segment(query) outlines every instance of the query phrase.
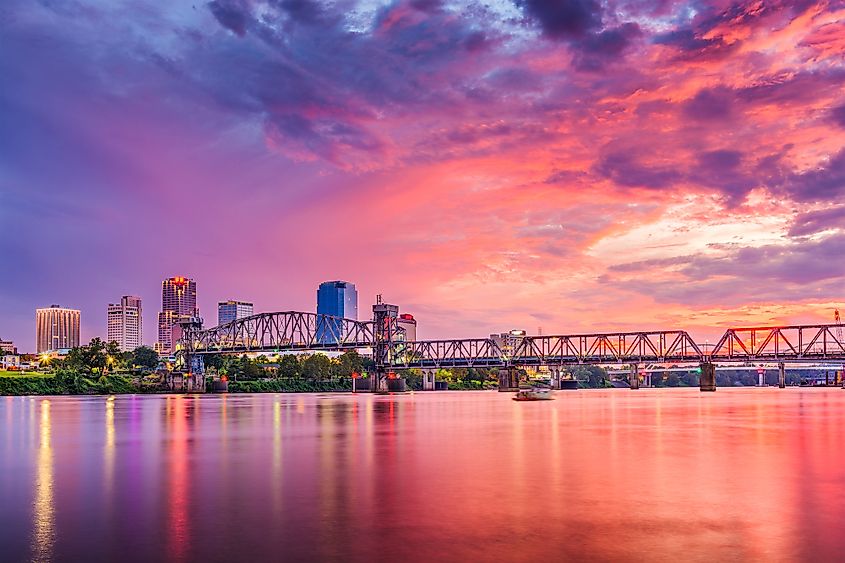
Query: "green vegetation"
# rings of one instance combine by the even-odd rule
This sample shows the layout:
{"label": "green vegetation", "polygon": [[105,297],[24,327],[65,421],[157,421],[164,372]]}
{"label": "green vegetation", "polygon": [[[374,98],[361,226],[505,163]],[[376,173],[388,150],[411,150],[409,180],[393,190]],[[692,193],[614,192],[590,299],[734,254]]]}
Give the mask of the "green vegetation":
{"label": "green vegetation", "polygon": [[51,377],[55,375],[53,373],[33,371],[8,371],[0,370],[0,378],[8,377],[10,378],[33,377]]}
{"label": "green vegetation", "polygon": [[157,367],[159,359],[157,353],[148,347],[142,346],[131,352],[121,352],[116,342],[105,343],[99,338],[93,338],[88,345],[72,348],[64,359],[54,359],[49,361],[47,365],[54,370],[63,369],[85,374],[99,375],[113,373],[136,374],[152,371]]}
{"label": "green vegetation", "polygon": [[84,376],[77,373],[61,370],[54,375],[50,374],[41,374],[37,375],[27,374],[11,377],[0,377],[0,395],[75,395],[162,392],[161,385],[144,385],[144,381],[133,377],[113,375],[93,378]]}
{"label": "green vegetation", "polygon": [[71,349],[65,358],[42,361],[38,372],[0,371],[0,395],[65,395],[163,392],[167,390],[164,384],[164,378],[150,373],[158,365],[158,356],[151,348],[141,347],[132,352],[121,352],[115,342],[106,343],[95,337],[88,345]]}

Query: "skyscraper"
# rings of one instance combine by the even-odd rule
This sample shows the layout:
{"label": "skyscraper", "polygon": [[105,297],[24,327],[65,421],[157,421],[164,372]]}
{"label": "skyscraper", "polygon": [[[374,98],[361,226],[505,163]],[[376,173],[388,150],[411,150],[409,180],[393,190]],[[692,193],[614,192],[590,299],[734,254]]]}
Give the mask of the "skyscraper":
{"label": "skyscraper", "polygon": [[123,296],[119,304],[109,304],[107,314],[107,342],[117,342],[122,351],[130,351],[134,350],[142,345],[143,331],[141,298],[133,296]]}
{"label": "skyscraper", "polygon": [[235,320],[253,315],[254,308],[253,303],[233,300],[230,300],[218,303],[218,326]]}
{"label": "skyscraper", "polygon": [[162,310],[158,316],[158,340],[156,344],[156,349],[159,353],[168,354],[173,351],[174,344],[174,326],[178,323],[200,315],[196,303],[197,299],[196,282],[192,279],[178,276],[162,280]]}
{"label": "skyscraper", "polygon": [[356,320],[358,312],[357,293],[355,285],[349,282],[341,281],[328,281],[320,284],[317,294],[317,313]]}
{"label": "skyscraper", "polygon": [[[317,293],[317,315],[327,315],[357,320],[357,291],[354,284],[343,281],[328,281],[320,284]],[[324,343],[336,342],[340,333],[341,325],[340,321],[317,321],[322,323],[317,326],[317,341]]]}
{"label": "skyscraper", "polygon": [[36,310],[36,350],[38,354],[50,351],[78,347],[80,343],[80,310],[62,308],[58,305],[52,305],[48,308],[40,308]]}

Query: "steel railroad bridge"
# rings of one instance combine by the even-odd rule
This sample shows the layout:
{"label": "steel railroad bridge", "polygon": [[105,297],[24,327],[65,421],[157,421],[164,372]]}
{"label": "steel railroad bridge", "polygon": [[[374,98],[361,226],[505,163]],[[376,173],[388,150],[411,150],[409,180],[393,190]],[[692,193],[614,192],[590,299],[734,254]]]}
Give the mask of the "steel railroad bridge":
{"label": "steel railroad bridge", "polygon": [[373,390],[385,390],[387,373],[415,368],[424,371],[424,389],[434,389],[434,372],[440,368],[499,368],[500,390],[513,390],[519,386],[515,368],[547,365],[552,372],[552,384],[559,387],[563,366],[588,364],[597,365],[625,364],[631,367],[631,388],[639,388],[639,364],[699,364],[702,391],[715,391],[715,364],[777,363],[779,370],[779,386],[784,387],[785,363],[845,362],[845,345],[840,326],[831,324],[738,328],[727,329],[715,345],[703,350],[685,330],[530,336],[510,333],[475,339],[405,341],[404,331],[398,324],[398,307],[379,302],[373,308],[373,321],[361,321],[297,311],[258,314],[204,330],[198,319],[182,324],[183,337],[176,346],[181,367],[201,378],[204,373],[203,356],[213,354],[271,353],[297,351],[337,351],[371,349],[376,366]]}

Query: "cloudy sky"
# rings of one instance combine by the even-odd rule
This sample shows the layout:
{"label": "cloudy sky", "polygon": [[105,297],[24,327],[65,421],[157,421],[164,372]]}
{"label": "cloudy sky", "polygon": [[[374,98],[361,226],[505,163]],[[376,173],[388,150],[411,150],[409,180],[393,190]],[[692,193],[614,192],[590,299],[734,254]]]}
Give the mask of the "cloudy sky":
{"label": "cloudy sky", "polygon": [[251,299],[259,310],[314,310],[316,286],[327,278],[355,281],[364,313],[378,292],[418,318],[420,337],[479,336],[516,327],[547,333],[685,327],[703,340],[729,325],[832,321],[834,307],[845,303],[845,1],[497,0],[452,2],[445,0],[225,0],[182,2],[99,0],[4,0],[0,8],[0,336],[34,349],[34,308],[54,303],[82,309],[83,338],[105,334],[105,305],[128,293],[144,297],[146,341],[154,342],[161,278],[178,274],[196,278],[204,317],[214,321],[218,299]]}

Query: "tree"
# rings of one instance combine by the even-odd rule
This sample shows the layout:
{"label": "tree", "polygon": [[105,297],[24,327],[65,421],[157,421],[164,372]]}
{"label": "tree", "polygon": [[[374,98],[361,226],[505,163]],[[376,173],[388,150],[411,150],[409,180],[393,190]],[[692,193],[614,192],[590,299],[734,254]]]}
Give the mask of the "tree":
{"label": "tree", "polygon": [[119,344],[115,341],[110,341],[105,347],[104,352],[106,356],[106,360],[103,373],[110,371],[121,369],[124,367],[123,362],[123,355],[120,349]]}
{"label": "tree", "polygon": [[281,357],[277,373],[278,376],[284,378],[299,378],[302,372],[301,369],[300,362],[297,356],[288,354]]}
{"label": "tree", "polygon": [[362,356],[355,350],[349,350],[337,358],[337,371],[339,376],[347,377],[351,377],[352,373],[356,373],[361,374],[364,370],[364,361]]}
{"label": "tree", "polygon": [[89,371],[101,371],[106,367],[107,361],[107,354],[106,350],[107,346],[99,337],[94,337],[82,350],[82,356],[84,364]]}
{"label": "tree", "polygon": [[331,362],[329,358],[323,354],[315,354],[309,356],[303,361],[302,372],[304,378],[313,381],[327,378],[329,376],[331,368]]}
{"label": "tree", "polygon": [[135,349],[132,353],[132,364],[141,368],[141,369],[145,369],[153,370],[158,366],[159,358],[158,354],[151,348],[146,346],[142,346]]}

